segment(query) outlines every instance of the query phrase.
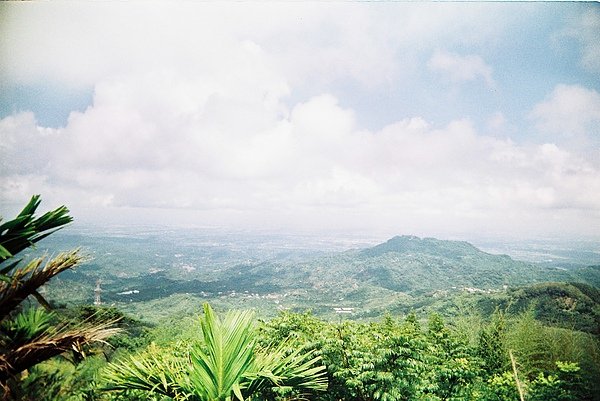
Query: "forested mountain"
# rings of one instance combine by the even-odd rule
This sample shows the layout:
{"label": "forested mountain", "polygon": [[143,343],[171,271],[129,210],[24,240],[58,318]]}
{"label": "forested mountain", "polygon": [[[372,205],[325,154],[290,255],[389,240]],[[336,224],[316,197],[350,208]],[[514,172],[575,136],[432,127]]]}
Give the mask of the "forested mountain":
{"label": "forested mountain", "polygon": [[300,311],[311,309],[320,316],[334,316],[337,308],[352,308],[351,318],[375,317],[389,310],[407,311],[433,308],[445,314],[452,313],[447,303],[462,295],[482,295],[495,300],[512,288],[543,282],[574,282],[597,286],[600,282],[600,267],[530,263],[515,260],[507,255],[497,255],[484,252],[469,243],[411,236],[398,236],[374,246],[341,251],[305,241],[294,244],[290,238],[281,239],[265,236],[258,238],[222,235],[211,239],[209,235],[183,231],[147,231],[128,236],[126,231],[110,235],[95,234],[56,236],[57,243],[64,247],[74,247],[78,241],[91,251],[93,259],[75,271],[65,273],[47,289],[56,302],[92,303],[96,281],[101,280],[103,302],[122,306],[132,313],[147,317],[149,311],[188,312],[182,305],[195,304],[194,299],[213,302],[226,308],[255,308],[262,315],[273,316],[281,309]]}
{"label": "forested mountain", "polygon": [[[575,272],[546,267],[539,265],[517,261],[505,255],[493,255],[482,251],[467,242],[446,241],[429,238],[422,239],[412,236],[400,236],[373,247],[354,252],[350,252],[319,259],[305,266],[305,270],[313,280],[334,284],[344,279],[350,279],[357,285],[370,284],[384,289],[414,294],[440,290],[448,290],[465,287],[483,290],[500,290],[503,286],[519,285],[542,281],[560,280],[574,277]],[[595,271],[591,271],[589,276],[594,276]]]}

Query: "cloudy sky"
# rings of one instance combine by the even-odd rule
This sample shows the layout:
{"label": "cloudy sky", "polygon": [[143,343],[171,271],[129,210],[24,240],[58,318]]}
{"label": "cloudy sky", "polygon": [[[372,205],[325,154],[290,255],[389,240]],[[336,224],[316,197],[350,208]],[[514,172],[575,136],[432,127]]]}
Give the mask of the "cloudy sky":
{"label": "cloudy sky", "polygon": [[600,236],[600,5],[592,3],[354,3],[350,2],[216,3],[46,3],[0,3],[0,204],[3,215],[11,213],[34,193],[41,193],[47,208],[67,203],[78,221],[104,223],[168,223],[293,230],[344,230],[441,236]]}

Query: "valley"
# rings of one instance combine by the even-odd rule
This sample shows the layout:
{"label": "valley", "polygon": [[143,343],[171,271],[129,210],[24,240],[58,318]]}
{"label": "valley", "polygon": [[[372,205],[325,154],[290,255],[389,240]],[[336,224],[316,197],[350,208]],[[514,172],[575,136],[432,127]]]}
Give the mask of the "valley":
{"label": "valley", "polygon": [[388,312],[404,314],[414,311],[424,316],[434,310],[452,318],[466,310],[492,312],[495,307],[510,304],[515,292],[528,286],[551,282],[573,282],[594,287],[600,286],[600,257],[594,251],[583,252],[575,246],[571,252],[562,245],[553,251],[546,242],[541,249],[529,248],[529,254],[562,253],[562,263],[519,261],[505,254],[486,253],[466,241],[452,241],[412,236],[397,236],[385,241],[370,238],[237,232],[209,229],[177,229],[112,227],[101,232],[70,227],[47,239],[43,245],[53,252],[81,247],[90,260],[75,270],[65,272],[44,289],[53,302],[72,305],[93,304],[95,283],[100,282],[102,304],[115,306],[142,320],[158,322],[165,316],[185,316],[199,313],[202,302],[209,302],[218,309],[254,309],[261,317],[274,317],[281,311],[303,312],[309,310],[321,318],[365,320],[377,318]]}

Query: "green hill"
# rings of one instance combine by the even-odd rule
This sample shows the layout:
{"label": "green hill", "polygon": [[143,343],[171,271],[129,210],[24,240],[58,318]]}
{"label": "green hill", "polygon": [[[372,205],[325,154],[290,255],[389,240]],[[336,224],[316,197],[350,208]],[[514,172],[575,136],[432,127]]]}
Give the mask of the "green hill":
{"label": "green hill", "polygon": [[361,251],[361,255],[372,257],[382,256],[387,253],[413,254],[424,253],[434,256],[453,258],[455,259],[480,253],[482,252],[468,242],[440,240],[433,238],[421,238],[414,236],[395,236],[386,242]]}
{"label": "green hill", "polygon": [[[600,283],[600,266],[566,268],[518,261],[506,255],[496,255],[484,252],[467,242],[442,240],[409,236],[398,236],[370,248],[326,253],[322,251],[296,253],[293,258],[276,256],[283,252],[270,252],[267,246],[258,244],[259,251],[231,245],[211,245],[204,239],[197,245],[186,237],[177,235],[171,241],[169,236],[146,236],[143,241],[129,241],[124,252],[121,238],[87,236],[84,245],[96,256],[93,261],[72,272],[65,273],[47,289],[57,302],[92,303],[96,279],[102,280],[102,298],[105,302],[139,310],[147,309],[145,303],[178,295],[196,297],[199,303],[209,301],[235,308],[254,308],[268,315],[276,314],[279,309],[303,310],[310,309],[321,316],[333,316],[335,308],[344,307],[355,308],[352,317],[374,317],[388,310],[406,311],[439,305],[441,309],[453,297],[463,295],[501,295],[511,288],[546,282],[566,282],[583,283],[598,287]],[[487,302],[492,308],[499,299]],[[77,243],[76,238],[67,238],[70,242]]]}
{"label": "green hill", "polygon": [[556,326],[583,331],[594,334],[600,334],[600,292],[597,288],[581,283],[542,283],[525,287],[512,289],[498,298],[496,302],[497,306],[510,313],[521,313],[531,309],[537,319],[549,325]]}
{"label": "green hill", "polygon": [[[286,276],[294,279],[287,285],[296,286],[302,283],[320,289],[336,290],[342,293],[368,285],[392,291],[416,295],[434,291],[465,289],[475,292],[501,290],[506,286],[515,286],[546,281],[570,281],[595,282],[600,276],[599,272],[591,270],[568,270],[517,261],[505,255],[495,255],[484,252],[466,242],[437,240],[432,238],[423,239],[412,236],[398,236],[374,247],[356,251],[350,251],[319,258],[303,263],[278,266],[278,275],[272,279],[286,281]],[[247,269],[247,273],[256,274],[260,266],[252,266]]]}

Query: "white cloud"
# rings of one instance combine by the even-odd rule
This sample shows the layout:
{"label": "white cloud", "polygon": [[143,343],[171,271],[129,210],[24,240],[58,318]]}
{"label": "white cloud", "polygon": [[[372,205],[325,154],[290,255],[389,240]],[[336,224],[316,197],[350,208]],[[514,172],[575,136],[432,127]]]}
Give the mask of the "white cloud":
{"label": "white cloud", "polygon": [[[552,227],[560,218],[583,226],[600,218],[600,171],[594,162],[561,146],[549,144],[523,145],[506,139],[507,116],[495,114],[488,123],[493,136],[484,136],[470,118],[455,117],[445,124],[397,109],[395,121],[378,130],[366,130],[345,98],[332,96],[331,86],[348,81],[369,88],[412,77],[444,34],[444,49],[458,44],[482,46],[506,27],[497,20],[512,18],[512,12],[494,13],[496,5],[398,4],[295,4],[236,3],[235,7],[218,3],[122,4],[118,12],[106,3],[62,4],[32,3],[21,8],[6,6],[8,23],[0,28],[3,75],[20,84],[52,79],[67,85],[92,85],[94,101],[85,111],[72,113],[65,127],[54,130],[40,127],[30,112],[0,119],[0,183],[3,201],[20,203],[39,191],[50,204],[65,203],[77,210],[92,209],[97,216],[139,208],[165,208],[167,217],[177,209],[186,209],[185,222],[195,216],[213,222],[331,227],[392,227],[395,231],[419,233],[431,228],[463,229]],[[563,84],[531,112],[540,129],[588,134],[597,123],[598,92]],[[493,87],[493,69],[479,56],[438,51],[429,60],[428,68],[453,82],[481,81]]]}
{"label": "white cloud", "polygon": [[[481,135],[469,120],[457,120],[439,128],[419,117],[404,119],[371,133],[358,127],[352,110],[341,107],[336,98],[327,93],[298,104],[288,111],[275,100],[262,100],[246,88],[216,96],[194,86],[195,81],[167,76],[146,75],[98,84],[94,105],[82,113],[73,113],[66,128],[49,132],[38,126],[30,113],[8,117],[0,121],[3,143],[2,156],[13,165],[1,173],[4,200],[21,201],[32,193],[42,192],[53,203],[67,203],[75,209],[152,208],[203,210],[228,222],[250,219],[253,225],[265,221],[278,224],[348,227],[399,226],[414,230],[443,226],[483,228],[517,226],[538,221],[545,228],[548,213],[563,216],[577,210],[587,218],[600,210],[600,170],[584,160],[553,144],[525,146]],[[34,161],[12,155],[35,155]],[[267,88],[271,79],[265,74],[263,83]],[[182,86],[196,90],[181,91]]]}
{"label": "white cloud", "polygon": [[592,8],[583,13],[579,18],[575,19],[575,23],[570,24],[561,34],[565,36],[573,38],[579,41],[581,48],[581,65],[590,72],[600,73],[600,10]]}
{"label": "white cloud", "polygon": [[[55,151],[54,147],[56,130],[39,127],[32,112],[26,112],[8,116],[0,121],[0,153],[2,156],[0,159],[0,172],[5,174],[20,173],[33,173],[45,170],[48,166]],[[18,149],[18,152],[14,152],[13,149]]]}
{"label": "white cloud", "polygon": [[[37,3],[21,7],[8,5],[4,6],[3,40],[0,47],[5,75],[22,82],[32,82],[49,79],[72,85],[93,85],[108,77],[151,71],[174,69],[183,74],[192,75],[218,71],[221,66],[231,67],[250,60],[240,57],[239,47],[245,45],[248,52],[261,52],[245,42],[248,38],[243,33],[249,26],[256,27],[259,22],[272,17],[259,11],[261,7],[252,5],[198,4],[189,3],[167,4],[156,3],[111,5],[106,3],[52,4]],[[291,11],[278,14],[278,21],[283,24],[296,16]],[[243,69],[238,69],[238,75],[233,77],[238,83],[245,73]]]}
{"label": "white cloud", "polygon": [[577,85],[567,85],[561,84],[556,86],[550,95],[542,102],[536,105],[529,115],[536,121],[536,126],[543,134],[556,134],[569,137],[587,135],[600,135],[600,95],[597,91]]}
{"label": "white cloud", "polygon": [[504,113],[497,111],[488,116],[485,122],[485,134],[498,138],[514,138],[519,135],[519,130],[517,126],[517,122],[513,121],[507,117]]}
{"label": "white cloud", "polygon": [[454,53],[437,50],[432,56],[427,63],[429,70],[439,73],[452,82],[456,83],[460,83],[482,79],[490,87],[494,87],[495,83],[492,77],[492,69],[479,55],[466,55],[464,56]]}
{"label": "white cloud", "polygon": [[492,4],[484,5],[437,4],[419,5],[403,3],[388,4],[284,3],[200,3],[186,2],[171,4],[152,2],[146,4],[76,3],[35,3],[22,6],[3,4],[3,23],[0,27],[0,53],[4,78],[24,83],[34,83],[50,80],[73,86],[91,86],[109,77],[169,69],[190,76],[216,71],[223,67],[226,72],[245,63],[238,50],[241,43],[255,43],[270,56],[271,62],[286,71],[286,77],[292,85],[324,85],[343,78],[353,80],[368,87],[389,83],[400,76],[408,76],[420,67],[417,55],[439,44],[440,35],[451,46],[457,44],[481,44],[498,34],[514,19],[510,11]]}

